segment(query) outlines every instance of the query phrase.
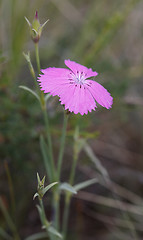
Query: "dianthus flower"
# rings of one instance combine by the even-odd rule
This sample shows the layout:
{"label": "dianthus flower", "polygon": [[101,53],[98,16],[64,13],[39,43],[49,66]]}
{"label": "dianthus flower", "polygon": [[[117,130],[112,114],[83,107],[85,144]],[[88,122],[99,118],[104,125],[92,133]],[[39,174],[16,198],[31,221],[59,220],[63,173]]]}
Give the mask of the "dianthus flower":
{"label": "dianthus flower", "polygon": [[95,81],[88,79],[99,74],[95,71],[91,71],[93,70],[88,68],[73,61],[69,60],[65,60],[65,65],[70,69],[50,67],[46,69],[42,69],[41,72],[44,74],[40,74],[38,80],[40,82],[39,84],[44,93],[49,93],[54,96],[56,95],[60,97],[61,104],[65,105],[65,109],[67,109],[71,112],[74,112],[75,114],[80,113],[81,115],[86,114],[97,108],[96,102],[107,109],[111,108],[113,101],[113,99],[108,91],[101,85]]}

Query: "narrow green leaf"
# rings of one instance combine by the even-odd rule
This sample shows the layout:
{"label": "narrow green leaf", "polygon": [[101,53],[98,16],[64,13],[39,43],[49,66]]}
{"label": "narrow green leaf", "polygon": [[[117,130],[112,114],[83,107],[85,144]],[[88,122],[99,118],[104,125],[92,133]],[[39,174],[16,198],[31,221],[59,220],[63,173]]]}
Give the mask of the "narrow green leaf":
{"label": "narrow green leaf", "polygon": [[73,194],[77,194],[77,192],[74,187],[67,183],[62,183],[59,188],[61,190],[67,191]]}
{"label": "narrow green leaf", "polygon": [[33,200],[40,195],[37,193],[35,193],[33,197]]}
{"label": "narrow green leaf", "polygon": [[28,63],[32,62],[30,60],[30,53],[29,51],[26,55],[23,51],[23,55]]}
{"label": "narrow green leaf", "polygon": [[12,240],[13,239],[8,233],[7,235],[7,231],[6,233],[0,226],[0,236],[4,239],[8,240]]}
{"label": "narrow green leaf", "polygon": [[39,175],[37,171],[37,176],[38,186],[39,186],[41,181]]}
{"label": "narrow green leaf", "polygon": [[31,24],[29,20],[25,17],[24,17],[28,24],[31,29]]}
{"label": "narrow green leaf", "polygon": [[49,20],[50,19],[46,20],[46,21],[43,25],[42,23],[41,30],[42,30],[45,25],[46,25]]}
{"label": "narrow green leaf", "polygon": [[41,104],[40,98],[39,97],[37,93],[31,89],[25,86],[19,86],[19,88],[20,88],[31,93],[32,95],[36,97],[36,98],[40,103]]}
{"label": "narrow green leaf", "polygon": [[42,233],[37,233],[30,236],[25,239],[26,240],[33,240],[44,239],[48,237],[48,233],[44,232],[40,232]]}
{"label": "narrow green leaf", "polygon": [[43,195],[51,188],[55,185],[59,183],[57,182],[53,182],[55,183],[52,183],[45,187],[42,192],[43,192]]}
{"label": "narrow green leaf", "polygon": [[52,169],[51,164],[49,158],[48,151],[47,150],[47,146],[43,137],[44,136],[40,136],[40,146],[43,157],[44,162],[47,174],[49,178],[49,181],[52,181]]}
{"label": "narrow green leaf", "polygon": [[48,232],[56,236],[61,239],[64,238],[62,236],[54,227],[50,226],[48,229]]}
{"label": "narrow green leaf", "polygon": [[75,185],[74,188],[77,192],[78,191],[91,185],[99,181],[95,178],[95,179],[88,180],[81,183]]}

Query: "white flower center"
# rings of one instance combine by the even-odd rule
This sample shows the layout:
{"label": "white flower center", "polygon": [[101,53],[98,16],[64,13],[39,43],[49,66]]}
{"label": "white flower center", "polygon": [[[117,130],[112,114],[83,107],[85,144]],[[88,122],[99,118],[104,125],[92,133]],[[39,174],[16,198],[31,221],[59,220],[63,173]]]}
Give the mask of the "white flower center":
{"label": "white flower center", "polygon": [[77,71],[76,73],[72,73],[71,71],[70,76],[70,80],[69,78],[70,82],[70,83],[74,83],[82,85],[84,84],[86,79],[86,75],[82,72]]}

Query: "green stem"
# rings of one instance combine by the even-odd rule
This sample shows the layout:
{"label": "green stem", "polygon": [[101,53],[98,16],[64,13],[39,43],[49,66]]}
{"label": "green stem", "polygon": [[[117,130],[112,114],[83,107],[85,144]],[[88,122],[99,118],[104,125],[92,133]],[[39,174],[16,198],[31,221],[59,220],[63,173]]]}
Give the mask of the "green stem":
{"label": "green stem", "polygon": [[41,70],[40,64],[39,51],[39,47],[38,43],[35,43],[35,48],[36,60],[37,64],[38,74],[40,74],[40,68]]}
{"label": "green stem", "polygon": [[[68,221],[69,209],[70,205],[71,195],[68,191],[66,194],[65,203],[64,215],[63,220],[63,240],[66,240],[67,231],[68,225]],[[70,185],[73,185],[75,173],[76,166],[78,157],[78,153],[75,151],[74,150],[74,154],[72,167],[69,180]],[[76,142],[75,143],[76,145]]]}
{"label": "green stem", "polygon": [[[43,203],[43,200],[39,198],[39,201],[42,212],[40,218],[41,218],[41,222],[43,226],[45,226],[47,232],[48,230],[48,228],[49,224],[47,220],[45,211]],[[51,240],[53,240],[53,238],[51,234],[50,233],[48,238],[49,240],[49,236]]]}
{"label": "green stem", "polygon": [[[38,75],[40,74],[40,70],[41,68],[40,63],[39,50],[39,46],[38,42],[36,43],[35,44],[35,52],[37,65]],[[45,104],[44,93],[39,90],[39,96],[41,93],[41,105],[45,107]]]}
{"label": "green stem", "polygon": [[[46,103],[45,101],[43,92],[41,92],[41,104],[43,112],[45,123],[47,134],[47,139],[49,146],[49,152],[50,158],[52,165],[53,174],[55,174],[54,171],[55,173],[55,168],[53,159],[52,148],[51,138],[50,134],[50,130],[48,118],[46,108]],[[39,42],[35,43],[35,48],[36,60],[37,64],[38,74],[40,74],[40,68],[41,70],[40,64],[39,51],[39,47],[38,43]]]}
{"label": "green stem", "polygon": [[[62,133],[61,138],[61,142],[60,147],[58,160],[57,173],[57,178],[58,180],[56,181],[60,181],[61,169],[62,164],[63,160],[64,149],[65,143],[66,132],[68,117],[64,112],[64,119]],[[60,196],[58,192],[58,189],[56,189],[54,193],[54,211],[55,215],[54,224],[56,229],[59,230],[59,210],[60,200]]]}
{"label": "green stem", "polygon": [[64,112],[64,119],[62,132],[61,141],[59,155],[58,159],[57,174],[58,180],[60,180],[61,170],[61,168],[63,160],[64,149],[65,143],[66,132],[68,119],[68,117]]}
{"label": "green stem", "polygon": [[63,221],[63,225],[62,228],[63,226],[62,232],[63,230],[63,240],[67,239],[66,238],[68,225],[68,221],[69,211],[70,201],[70,197],[69,193],[67,193],[65,199],[65,205],[64,212]]}
{"label": "green stem", "polygon": [[42,199],[39,199],[40,204],[42,212],[42,224],[44,224],[46,219],[46,216],[44,207]]}
{"label": "green stem", "polygon": [[[41,104],[44,117],[45,125],[47,134],[47,138],[49,149],[49,155],[51,163],[52,168],[53,182],[55,179],[55,167],[53,157],[52,149],[52,145],[50,131],[49,122],[46,109],[46,104],[43,92],[41,92]],[[38,43],[39,42],[35,43],[35,48],[36,60],[37,64],[38,74],[40,74],[40,67],[41,69],[40,64],[39,51],[39,47]]]}
{"label": "green stem", "polygon": [[70,185],[73,185],[75,173],[76,166],[78,157],[78,154],[74,154],[72,167],[70,175],[70,177],[69,181]]}
{"label": "green stem", "polygon": [[51,164],[52,170],[52,177],[54,182],[56,177],[55,174],[56,170],[55,172],[55,166],[53,156],[52,145],[51,138],[50,129],[49,122],[47,114],[46,107],[44,107],[43,110],[44,119],[45,123],[46,131],[47,139],[49,150],[49,156]]}
{"label": "green stem", "polygon": [[59,204],[60,196],[57,190],[52,194],[54,194],[53,198],[54,197],[53,201],[54,207],[54,215],[55,213],[54,225],[57,231],[58,229],[59,231]]}

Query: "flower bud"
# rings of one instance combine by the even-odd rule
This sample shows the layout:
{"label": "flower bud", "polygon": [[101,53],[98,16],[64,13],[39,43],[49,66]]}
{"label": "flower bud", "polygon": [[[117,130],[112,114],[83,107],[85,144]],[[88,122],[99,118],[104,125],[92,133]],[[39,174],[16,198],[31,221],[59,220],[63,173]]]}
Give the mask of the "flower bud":
{"label": "flower bud", "polygon": [[39,42],[39,38],[40,39],[43,28],[49,20],[48,20],[43,24],[41,25],[38,17],[38,13],[36,10],[35,15],[35,16],[32,22],[32,25],[26,17],[25,18],[28,24],[30,29],[30,33],[31,37],[34,42],[35,43]]}

